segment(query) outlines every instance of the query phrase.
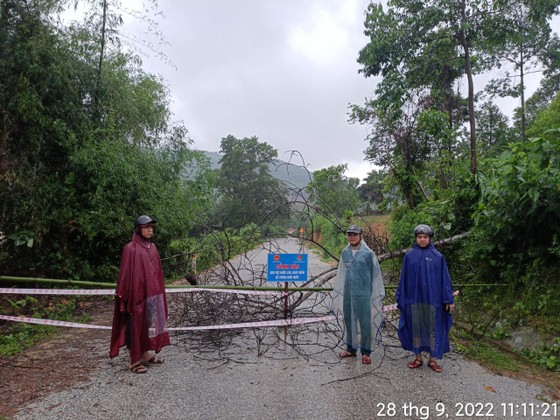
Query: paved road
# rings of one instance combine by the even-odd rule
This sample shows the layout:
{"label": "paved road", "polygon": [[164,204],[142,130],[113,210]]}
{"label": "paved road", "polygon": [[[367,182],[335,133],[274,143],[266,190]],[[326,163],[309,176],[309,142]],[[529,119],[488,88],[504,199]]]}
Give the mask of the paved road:
{"label": "paved road", "polygon": [[[104,361],[89,382],[65,391],[51,395],[22,409],[16,419],[324,419],[379,418],[414,419],[455,418],[493,418],[497,419],[530,418],[510,411],[513,405],[542,405],[540,388],[502,376],[495,375],[455,353],[447,354],[442,363],[444,372],[438,375],[425,366],[411,371],[406,365],[411,356],[402,351],[390,333],[372,355],[373,362],[371,366],[362,365],[359,358],[340,361],[337,356],[337,349],[322,344],[322,340],[332,341],[332,337],[325,337],[318,327],[311,327],[299,335],[297,347],[265,335],[264,341],[268,340],[265,353],[256,343],[260,333],[247,330],[233,340],[229,346],[220,350],[190,346],[188,335],[172,335],[172,345],[161,351],[166,360],[164,364],[152,367],[146,375],[135,375],[127,371],[127,355]],[[316,275],[330,267],[313,254],[309,254],[309,275]],[[283,252],[299,252],[297,242],[283,239],[280,243]],[[98,351],[106,354],[109,342],[102,340],[95,344]],[[269,251],[261,249],[254,258],[264,258]],[[532,418],[546,418],[539,414]]]}

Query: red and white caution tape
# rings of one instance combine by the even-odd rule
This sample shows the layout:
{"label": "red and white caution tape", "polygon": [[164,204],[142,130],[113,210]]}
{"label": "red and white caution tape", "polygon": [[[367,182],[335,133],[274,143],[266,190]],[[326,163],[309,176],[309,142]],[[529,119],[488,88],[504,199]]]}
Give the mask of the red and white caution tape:
{"label": "red and white caution tape", "polygon": [[[299,318],[276,320],[259,321],[244,323],[203,326],[181,327],[177,327],[167,328],[171,331],[197,331],[223,329],[254,328],[278,326],[288,326],[301,325],[310,323],[325,322],[335,320],[337,316],[331,315],[321,317]],[[74,328],[103,329],[110,329],[113,327],[63,321],[17,316],[0,315],[0,320],[20,322],[44,325],[56,326]],[[396,310],[396,304],[383,306],[383,312],[387,312]]]}
{"label": "red and white caution tape", "polygon": [[[171,331],[205,330],[225,329],[246,328],[262,327],[281,326],[288,326],[301,325],[311,323],[324,322],[336,320],[336,315],[329,315],[321,317],[300,318],[250,322],[246,323],[230,324],[208,326],[188,327],[167,328]],[[396,303],[391,305],[387,305],[382,308],[382,312],[396,311],[397,307]]]}
{"label": "red and white caution tape", "polygon": [[20,288],[0,288],[0,294],[15,294],[38,295],[115,295],[115,289],[42,289]]}
{"label": "red and white caution tape", "polygon": [[170,288],[166,289],[166,294],[173,293],[203,292],[231,293],[236,294],[261,295],[274,295],[285,294],[285,291],[266,291],[239,289],[227,289],[209,288],[205,288]]}
{"label": "red and white caution tape", "polygon": [[22,316],[14,316],[0,315],[0,320],[4,320],[20,322],[44,325],[57,326],[75,328],[101,329],[113,329],[109,326],[103,326],[88,324],[77,323],[62,321],[46,319],[24,317]]}
{"label": "red and white caution tape", "polygon": [[[42,289],[20,288],[0,288],[0,294],[9,294],[62,295],[115,295],[115,289]],[[206,288],[200,287],[202,288],[170,288],[166,289],[166,294],[173,293],[209,292],[257,295],[282,295],[287,293],[284,291],[267,291],[236,289],[228,289]],[[453,293],[454,297],[460,294],[458,290]],[[394,308],[390,310],[396,310],[396,303]]]}
{"label": "red and white caution tape", "polygon": [[[0,294],[15,294],[38,295],[115,295],[115,289],[42,289],[20,288],[0,288]],[[166,294],[173,293],[209,292],[222,293],[246,294],[251,295],[281,295],[285,294],[285,291],[265,291],[238,289],[229,289],[207,288],[170,288],[166,289]]]}
{"label": "red and white caution tape", "polygon": [[[177,327],[169,328],[170,331],[193,331],[223,329],[250,328],[277,326],[286,326],[301,325],[311,323],[331,321],[337,319],[333,314],[328,316],[309,318],[302,318],[262,321],[243,323],[207,326],[185,327]],[[113,295],[115,290],[107,289],[75,290],[69,289],[32,289],[0,288],[0,293],[23,294],[43,294],[66,295]],[[16,316],[0,315],[1,320],[74,328],[103,329],[110,329],[113,327],[45,319]],[[184,288],[179,288],[175,289],[168,289],[166,293],[193,292],[208,291],[224,293],[274,295],[286,292],[244,290],[234,289],[226,289]],[[397,304],[383,306],[382,311],[387,312],[397,310]],[[457,296],[460,291],[455,291],[452,295]]]}
{"label": "red and white caution tape", "polygon": [[[303,325],[304,324],[329,321],[336,319],[334,315],[311,318],[302,318],[262,321],[243,323],[205,326],[181,327],[176,327],[168,328],[169,331],[194,331],[224,329],[251,328],[260,327],[283,326]],[[109,330],[113,327],[88,324],[77,323],[47,319],[32,318],[20,316],[14,316],[0,315],[0,320],[12,321],[36,324],[74,328],[103,329]]]}
{"label": "red and white caution tape", "polygon": [[382,308],[383,313],[384,312],[388,312],[397,310],[397,304],[395,303],[396,304],[387,305]]}
{"label": "red and white caution tape", "polygon": [[185,327],[173,327],[167,329],[170,331],[196,331],[207,330],[226,329],[249,328],[284,326],[288,326],[301,325],[311,323],[331,321],[337,318],[333,315],[328,315],[328,316],[309,318],[300,318],[276,320],[260,321],[234,324],[214,325],[207,326]]}

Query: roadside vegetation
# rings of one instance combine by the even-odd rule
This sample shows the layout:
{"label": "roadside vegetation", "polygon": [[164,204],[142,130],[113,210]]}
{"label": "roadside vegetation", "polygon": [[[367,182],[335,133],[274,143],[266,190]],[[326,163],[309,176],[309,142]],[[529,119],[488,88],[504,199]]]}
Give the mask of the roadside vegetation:
{"label": "roadside vegetation", "polygon": [[[25,316],[33,318],[43,318],[62,321],[86,323],[91,317],[87,312],[89,300],[72,297],[54,300],[48,296],[13,295],[9,297],[3,297],[0,303],[0,310],[3,315]],[[18,323],[10,323],[2,327],[2,334],[0,338],[0,357],[11,356],[20,352],[58,330],[59,327]]]}

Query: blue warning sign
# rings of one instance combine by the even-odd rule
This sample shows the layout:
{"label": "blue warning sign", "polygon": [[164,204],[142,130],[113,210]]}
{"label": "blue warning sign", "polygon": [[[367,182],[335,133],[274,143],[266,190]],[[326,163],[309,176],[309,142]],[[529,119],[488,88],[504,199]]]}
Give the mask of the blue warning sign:
{"label": "blue warning sign", "polygon": [[268,255],[268,262],[267,281],[272,282],[302,282],[308,280],[308,254],[286,254],[272,253]]}

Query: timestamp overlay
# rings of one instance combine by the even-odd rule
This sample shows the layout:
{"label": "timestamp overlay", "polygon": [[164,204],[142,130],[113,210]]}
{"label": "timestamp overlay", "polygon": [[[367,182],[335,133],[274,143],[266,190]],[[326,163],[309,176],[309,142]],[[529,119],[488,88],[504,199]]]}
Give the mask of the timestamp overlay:
{"label": "timestamp overlay", "polygon": [[484,419],[533,418],[546,418],[557,419],[560,413],[558,403],[541,402],[535,403],[509,403],[475,402],[453,403],[447,404],[443,402],[437,402],[432,406],[428,405],[416,404],[411,402],[399,403],[388,402],[390,403],[377,403],[376,407],[377,411],[374,413],[376,418],[422,419],[425,420],[438,418],[465,419],[474,419],[479,418]]}
{"label": "timestamp overlay", "polygon": [[424,365],[414,369],[409,369],[406,364],[414,358],[398,347],[389,352],[396,359],[387,362],[392,366],[385,366],[386,359],[379,366],[379,370],[384,371],[387,376],[385,381],[378,380],[377,384],[383,384],[372,398],[376,402],[371,409],[371,418],[380,419],[503,419],[560,419],[560,403],[557,390],[491,373],[478,364],[463,358],[457,354],[449,353],[439,362],[443,369],[441,373],[433,372],[427,365],[427,358],[424,356]]}

